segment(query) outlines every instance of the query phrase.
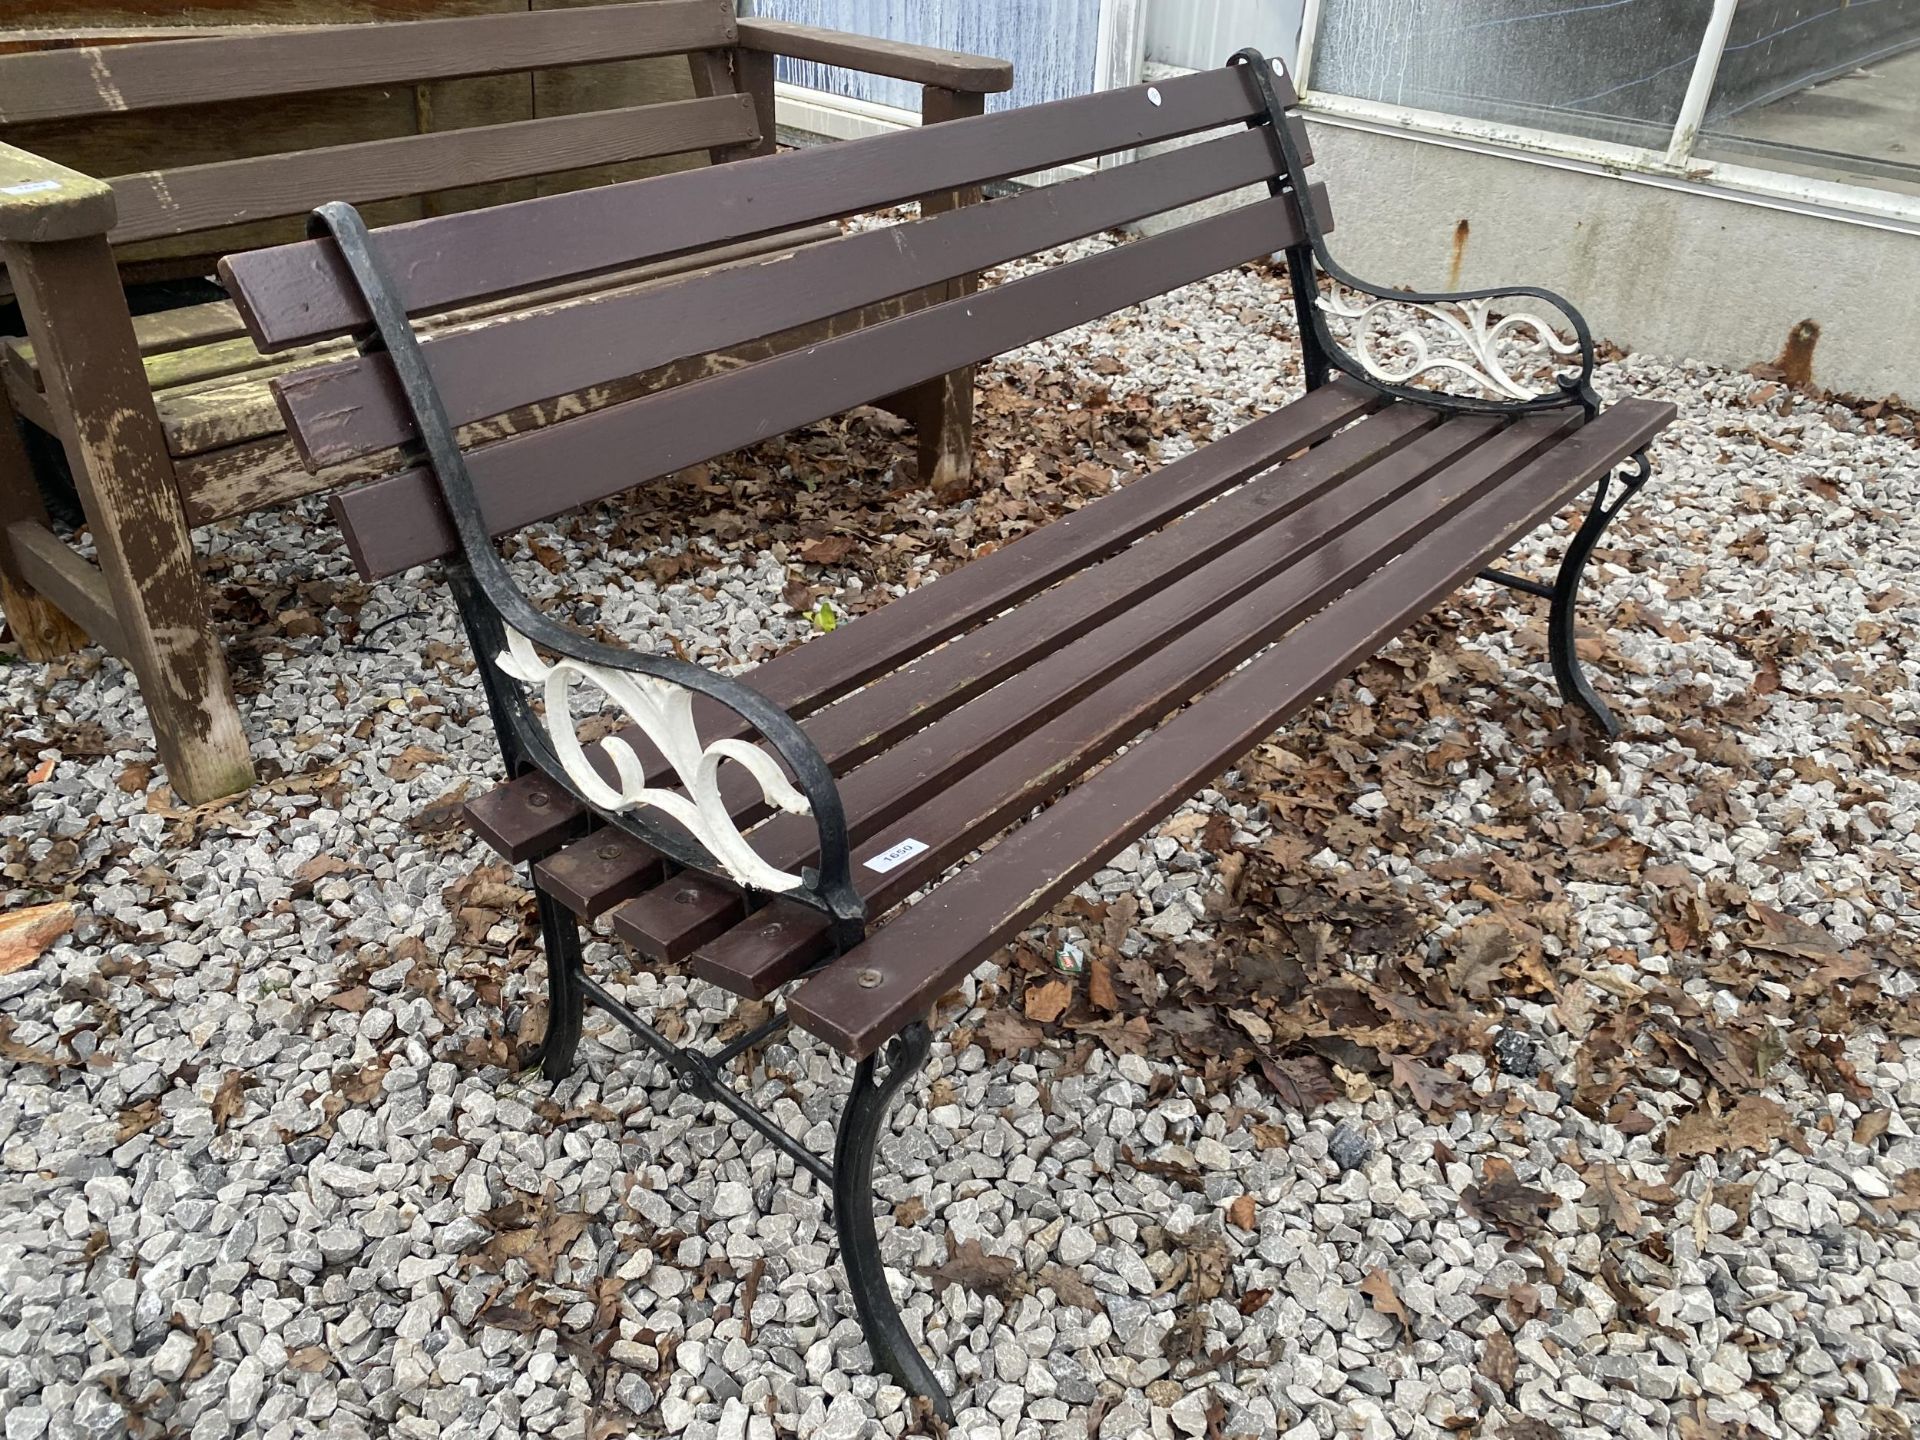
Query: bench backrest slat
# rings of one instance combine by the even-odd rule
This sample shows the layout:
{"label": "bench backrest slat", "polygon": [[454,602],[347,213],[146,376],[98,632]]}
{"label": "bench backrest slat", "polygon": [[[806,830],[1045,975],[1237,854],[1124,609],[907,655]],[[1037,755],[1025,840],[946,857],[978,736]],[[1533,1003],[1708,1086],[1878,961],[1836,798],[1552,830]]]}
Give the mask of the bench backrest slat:
{"label": "bench backrest slat", "polygon": [[109,238],[117,243],[190,233],[236,223],[301,214],[329,200],[363,202],[685,152],[756,139],[758,128],[751,98],[744,95],[728,95],[448,130],[120,177],[112,181],[120,220]]}
{"label": "bench backrest slat", "polygon": [[[1218,70],[939,125],[443,217],[388,226],[374,236],[374,246],[409,313],[429,312],[566,278],[785,230],[1215,128],[1249,118],[1257,106],[1242,75]],[[256,342],[266,351],[349,333],[368,324],[368,316],[330,242],[316,241],[251,252],[223,263],[222,275],[249,295],[248,324]],[[439,263],[457,252],[460,264]]]}
{"label": "bench backrest slat", "polygon": [[[473,450],[467,460],[486,522],[497,535],[618,492],[631,486],[1072,327],[1293,244],[1303,233],[1291,198],[1278,196],[1219,215],[751,365]],[[456,545],[430,472],[418,467],[332,497],[355,564],[369,577],[384,575],[448,554]]]}
{"label": "bench backrest slat", "polygon": [[281,30],[267,33],[85,48],[0,57],[0,124],[112,115],[170,107],[531,70],[601,61],[683,53],[733,44],[737,31],[731,0],[642,0],[636,3],[500,15]]}
{"label": "bench backrest slat", "polygon": [[[464,424],[822,320],[1258,182],[1273,172],[1271,145],[1262,131],[1245,129],[1127,165],[946,212],[924,220],[855,232],[797,250],[779,261],[723,267],[684,279],[521,313],[484,326],[435,332],[421,341],[443,401],[454,424]],[[379,352],[295,372],[273,383],[289,428],[310,466],[325,467],[389,449],[417,438],[388,356]]]}

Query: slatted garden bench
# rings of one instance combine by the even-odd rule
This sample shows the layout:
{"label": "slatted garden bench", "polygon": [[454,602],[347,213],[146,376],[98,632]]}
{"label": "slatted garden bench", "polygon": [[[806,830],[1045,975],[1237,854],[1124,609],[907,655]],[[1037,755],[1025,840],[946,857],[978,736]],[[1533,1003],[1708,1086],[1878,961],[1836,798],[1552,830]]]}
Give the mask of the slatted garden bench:
{"label": "slatted garden bench", "polygon": [[[725,1106],[830,1187],[852,1295],[876,1363],[947,1413],[945,1391],[900,1321],[876,1244],[870,1185],[876,1138],[890,1100],[926,1057],[935,999],[1201,786],[1584,490],[1595,494],[1551,585],[1490,572],[1550,599],[1553,666],[1567,698],[1607,732],[1613,719],[1579,673],[1572,610],[1581,571],[1603,528],[1646,475],[1645,448],[1674,412],[1648,400],[1598,406],[1592,344],[1573,309],[1542,291],[1417,296],[1366,289],[1327,255],[1323,205],[1283,73],[1245,51],[1218,71],[601,192],[472,215],[370,234],[345,204],[321,209],[312,242],[229,259],[227,281],[264,346],[352,328],[365,353],[275,381],[291,433],[325,461],[411,441],[420,463],[332,499],[354,562],[370,578],[439,560],[472,640],[509,778],[468,807],[472,827],[510,861],[529,864],[546,948],[550,1007],[544,1071],[570,1072],[586,1006],[600,1007],[672,1066],[685,1089]],[[592,641],[548,618],[523,595],[495,547],[495,537],[962,364],[970,364],[1276,251],[1286,254],[1304,352],[1307,393],[1186,457],[740,677]],[[556,315],[531,314],[461,335],[415,334],[407,313],[484,271],[495,289],[518,280],[525,256],[553,246],[616,246],[626,262],[734,235],[733,215],[798,224],[854,199],[872,206],[1192,135],[1196,143],[935,216],[852,233],[768,266],[715,272]],[[996,265],[1263,182],[1267,197],[794,352],[517,437],[462,446],[456,427],[479,416]],[[607,916],[619,937],[747,998],[791,990],[772,1018],[713,1054],[677,1046],[583,969],[580,926]],[[810,1153],[726,1084],[730,1061],[794,1022],[856,1062],[833,1157]],[[627,722],[590,752],[579,740],[578,690]],[[1500,298],[1560,307],[1567,339]],[[1390,313],[1411,324],[1396,347],[1383,332]]]}
{"label": "slatted garden bench", "polygon": [[[224,300],[132,317],[122,283],[210,275],[219,255],[300,236],[300,218],[323,200],[367,201],[380,224],[632,178],[639,166],[724,162],[772,152],[775,55],[858,68],[921,84],[926,121],[981,114],[986,94],[1011,86],[1007,62],[766,20],[736,20],[733,0],[649,0],[421,21],[298,28],[0,55],[0,263],[27,324],[25,336],[0,336],[0,607],[28,657],[50,661],[89,635],[134,670],[173,789],[195,803],[247,787],[253,767],[189,531],[392,469],[396,456],[371,454],[309,470],[284,429],[267,381],[313,353],[351,354],[351,345],[316,329],[310,354],[263,353]],[[745,233],[711,248],[654,255],[645,265],[523,267],[510,300],[483,287],[479,273],[433,296],[429,326],[488,324],[508,309],[630,288],[662,274],[742,259],[836,232],[826,205],[803,234]],[[971,380],[949,373],[889,402],[918,426],[922,470],[959,489],[968,471]],[[83,559],[50,525],[14,414],[63,446],[98,560]],[[495,429],[528,430],[559,412],[677,383],[717,362],[688,351],[672,365],[587,396],[494,418]],[[948,298],[939,294],[895,296],[845,324]],[[102,181],[82,172],[131,160],[139,169]],[[765,334],[762,351],[808,339]]]}

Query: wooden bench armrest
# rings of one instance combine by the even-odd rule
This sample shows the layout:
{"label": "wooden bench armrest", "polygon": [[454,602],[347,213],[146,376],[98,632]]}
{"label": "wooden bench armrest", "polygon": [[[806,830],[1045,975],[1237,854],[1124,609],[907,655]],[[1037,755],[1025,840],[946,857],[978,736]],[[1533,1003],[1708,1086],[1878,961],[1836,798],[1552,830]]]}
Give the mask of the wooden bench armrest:
{"label": "wooden bench armrest", "polygon": [[27,243],[66,240],[105,234],[112,229],[116,218],[115,197],[110,187],[101,181],[5,143],[0,143],[0,241]]}
{"label": "wooden bench armrest", "polygon": [[1005,92],[1013,86],[1013,67],[1010,61],[967,53],[861,35],[786,21],[742,18],[738,25],[738,45],[743,49],[838,66],[914,83],[979,94]]}

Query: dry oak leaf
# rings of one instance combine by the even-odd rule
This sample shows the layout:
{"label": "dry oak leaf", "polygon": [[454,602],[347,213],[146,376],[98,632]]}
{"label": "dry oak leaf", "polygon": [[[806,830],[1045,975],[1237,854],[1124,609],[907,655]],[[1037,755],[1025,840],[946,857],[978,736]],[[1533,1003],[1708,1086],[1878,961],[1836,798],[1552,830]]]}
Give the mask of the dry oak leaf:
{"label": "dry oak leaf", "polygon": [[245,1107],[244,1092],[257,1083],[236,1070],[229,1070],[225,1074],[211,1104],[212,1116],[217,1133],[224,1133],[230,1123],[241,1114]]}
{"label": "dry oak leaf", "polygon": [[990,1050],[1003,1054],[1014,1054],[1042,1043],[1044,1033],[1039,1026],[1005,1009],[994,1009],[986,1015],[980,1027],[980,1035]]}
{"label": "dry oak leaf", "polygon": [[949,1234],[948,1259],[938,1266],[920,1267],[920,1273],[933,1279],[940,1289],[954,1283],[983,1296],[991,1295],[1006,1303],[1017,1297],[1023,1287],[1019,1264],[1012,1258],[987,1254],[975,1238],[955,1244]]}
{"label": "dry oak leaf", "polygon": [[1637,1198],[1628,1188],[1629,1177],[1615,1167],[1605,1162],[1597,1162],[1583,1172],[1588,1186],[1583,1201],[1597,1205],[1602,1219],[1614,1229],[1629,1234],[1637,1234],[1642,1218]]}
{"label": "dry oak leaf", "polygon": [[1398,1321],[1405,1332],[1412,1333],[1411,1318],[1399,1297],[1387,1270],[1381,1266],[1371,1269],[1358,1287],[1369,1299],[1375,1311]]}
{"label": "dry oak leaf", "polygon": [[1891,1197],[1870,1201],[1877,1209],[1897,1214],[1902,1214],[1920,1210],[1920,1168],[1908,1170],[1901,1175],[1897,1189]]}
{"label": "dry oak leaf", "polygon": [[1747,1095],[1726,1113],[1719,1112],[1711,1102],[1676,1121],[1664,1134],[1662,1152],[1676,1159],[1748,1149],[1770,1154],[1776,1141],[1784,1140],[1805,1154],[1808,1144],[1784,1107],[1765,1096]]}
{"label": "dry oak leaf", "polygon": [[1063,1303],[1094,1313],[1104,1313],[1104,1307],[1096,1291],[1071,1269],[1059,1264],[1050,1264],[1042,1268],[1038,1278],[1041,1284],[1052,1288]]}
{"label": "dry oak leaf", "polygon": [[76,917],[75,907],[71,903],[62,901],[14,910],[0,916],[0,975],[12,974],[34,963],[53,942],[71,930]]}
{"label": "dry oak leaf", "polygon": [[1243,1194],[1235,1199],[1228,1207],[1228,1219],[1237,1227],[1246,1231],[1253,1231],[1257,1226],[1255,1197],[1249,1194]]}
{"label": "dry oak leaf", "polygon": [[1480,1373],[1504,1392],[1510,1393],[1517,1379],[1517,1355],[1510,1339],[1504,1331],[1495,1329],[1487,1337],[1482,1347],[1479,1364]]}
{"label": "dry oak leaf", "polygon": [[1029,988],[1024,995],[1024,1008],[1027,1018],[1043,1023],[1050,1023],[1056,1020],[1066,1011],[1072,1000],[1072,988],[1064,979],[1053,979],[1041,985]]}
{"label": "dry oak leaf", "polygon": [[1511,1165],[1497,1157],[1489,1157],[1484,1163],[1480,1183],[1469,1185],[1462,1194],[1462,1202],[1468,1213],[1483,1223],[1503,1230],[1516,1239],[1527,1239],[1544,1229],[1546,1216],[1560,1205],[1560,1196],[1519,1183]]}

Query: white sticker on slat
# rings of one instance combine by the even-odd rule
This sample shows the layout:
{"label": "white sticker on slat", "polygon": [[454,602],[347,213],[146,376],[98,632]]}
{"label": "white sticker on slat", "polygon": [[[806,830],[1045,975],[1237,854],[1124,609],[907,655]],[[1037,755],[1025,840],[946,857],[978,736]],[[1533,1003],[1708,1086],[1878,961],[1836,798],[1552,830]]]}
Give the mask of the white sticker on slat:
{"label": "white sticker on slat", "polygon": [[20,183],[0,188],[0,194],[9,195],[25,195],[57,190],[63,186],[59,179],[51,178]]}
{"label": "white sticker on slat", "polygon": [[926,842],[909,838],[898,843],[864,862],[866,867],[881,873],[888,872],[930,848]]}

